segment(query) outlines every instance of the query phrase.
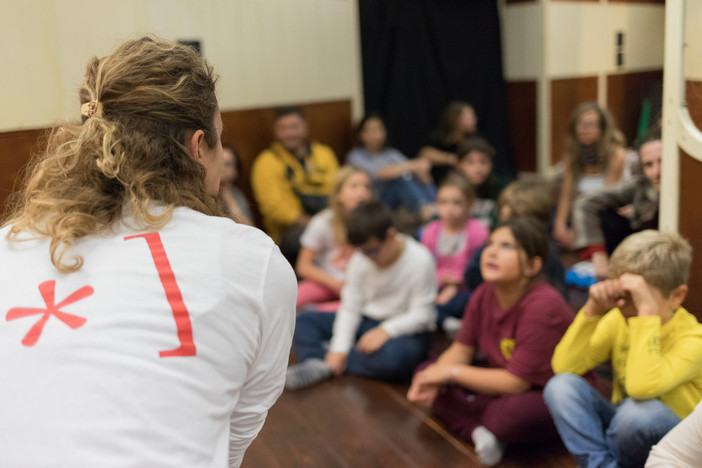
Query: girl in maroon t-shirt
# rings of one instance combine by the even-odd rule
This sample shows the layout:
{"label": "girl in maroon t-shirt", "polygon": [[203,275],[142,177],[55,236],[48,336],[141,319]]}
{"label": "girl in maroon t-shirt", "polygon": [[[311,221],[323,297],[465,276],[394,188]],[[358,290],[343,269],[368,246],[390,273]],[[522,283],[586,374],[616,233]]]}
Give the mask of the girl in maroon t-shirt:
{"label": "girl in maroon t-shirt", "polygon": [[510,442],[520,443],[541,440],[549,436],[558,436],[542,397],[542,389],[552,374],[550,362],[554,350],[573,318],[572,310],[559,293],[545,282],[537,280],[549,251],[547,232],[536,219],[516,218],[501,224],[492,233],[481,258],[481,272],[485,282],[476,289],[468,304],[456,341],[433,363],[425,363],[417,373],[408,392],[408,399],[431,409],[453,431],[463,438],[472,441],[482,463],[489,466],[497,464],[503,456],[504,444]]}

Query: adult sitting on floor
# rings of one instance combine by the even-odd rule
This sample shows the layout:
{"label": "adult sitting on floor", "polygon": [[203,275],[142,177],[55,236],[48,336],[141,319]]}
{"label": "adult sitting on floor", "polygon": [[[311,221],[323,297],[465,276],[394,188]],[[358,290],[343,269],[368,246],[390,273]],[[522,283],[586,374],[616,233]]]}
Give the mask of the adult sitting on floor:
{"label": "adult sitting on floor", "polygon": [[[656,229],[658,225],[658,203],[660,188],[662,145],[660,129],[654,129],[645,136],[639,148],[639,158],[643,175],[634,178],[589,194],[579,198],[574,205],[573,220],[576,236],[576,248],[580,249],[580,256],[583,261],[591,258],[597,278],[607,278],[608,257],[624,238],[633,233],[646,229]],[[621,211],[630,208],[628,216],[622,216]]]}
{"label": "adult sitting on floor", "polygon": [[268,233],[279,245],[284,256],[294,265],[300,248],[299,239],[311,216],[328,206],[328,198],[332,191],[338,166],[337,158],[331,148],[308,140],[307,125],[301,109],[297,107],[287,107],[276,110],[273,131],[275,141],[258,156],[252,167],[251,182],[254,195],[263,218],[264,227]]}
{"label": "adult sitting on floor", "polygon": [[48,136],[46,149],[32,161],[22,193],[16,195],[9,221],[0,230],[0,308],[4,317],[0,332],[1,465],[45,467],[240,467],[245,451],[263,425],[267,412],[281,393],[295,318],[295,275],[277,248],[263,232],[223,217],[216,199],[223,169],[222,120],[215,92],[215,72],[190,46],[143,37],[120,45],[110,56],[90,59],[79,95],[82,122],[59,124]]}

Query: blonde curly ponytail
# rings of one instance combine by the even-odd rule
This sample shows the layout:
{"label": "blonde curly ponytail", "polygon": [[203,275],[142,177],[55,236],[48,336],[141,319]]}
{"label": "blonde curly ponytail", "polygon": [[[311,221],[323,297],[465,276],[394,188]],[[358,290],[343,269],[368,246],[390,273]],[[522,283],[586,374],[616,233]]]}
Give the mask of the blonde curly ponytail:
{"label": "blonde curly ponytail", "polygon": [[[184,206],[209,215],[222,215],[214,196],[205,190],[205,169],[191,157],[183,145],[187,132],[202,129],[208,146],[213,147],[219,142],[213,123],[217,105],[215,90],[216,78],[211,67],[190,48],[176,43],[144,38],[122,44],[114,53],[101,59],[93,58],[88,64],[85,81],[79,93],[81,107],[89,104],[89,112],[83,112],[82,124],[64,124],[49,133],[45,152],[31,162],[25,189],[14,199],[7,238],[16,241],[20,232],[29,231],[50,238],[51,261],[60,272],[69,273],[81,268],[83,260],[75,255],[69,262],[63,261],[75,240],[107,228],[121,218],[123,206],[128,206],[140,222],[156,230],[169,222],[175,207]],[[161,202],[167,208],[158,214],[149,213],[151,201]]]}

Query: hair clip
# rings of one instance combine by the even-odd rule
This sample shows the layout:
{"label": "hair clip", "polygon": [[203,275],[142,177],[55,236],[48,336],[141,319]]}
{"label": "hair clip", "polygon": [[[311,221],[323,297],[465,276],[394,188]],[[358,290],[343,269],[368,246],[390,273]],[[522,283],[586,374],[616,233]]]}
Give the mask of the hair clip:
{"label": "hair clip", "polygon": [[85,103],[81,105],[81,115],[87,118],[89,118],[97,114],[98,118],[102,116],[102,103],[98,101],[91,101]]}

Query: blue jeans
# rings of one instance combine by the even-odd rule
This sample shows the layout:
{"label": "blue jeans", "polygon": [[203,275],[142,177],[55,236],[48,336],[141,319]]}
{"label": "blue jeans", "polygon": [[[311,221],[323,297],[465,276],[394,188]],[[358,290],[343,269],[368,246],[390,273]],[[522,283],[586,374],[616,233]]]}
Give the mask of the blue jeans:
{"label": "blue jeans", "polygon": [[607,468],[643,466],[650,450],[667,432],[680,422],[680,418],[658,399],[638,400],[627,398],[615,405],[605,398],[582,377],[571,374],[562,374],[554,377],[548,382],[543,392],[544,400],[553,418],[559,433],[566,447],[575,457],[580,467]]}
{"label": "blue jeans", "polygon": [[465,290],[459,292],[445,304],[439,305],[436,306],[437,312],[437,328],[441,331],[443,328],[443,322],[446,318],[451,317],[462,319],[470,297],[472,295],[472,291]]}
{"label": "blue jeans", "polygon": [[413,213],[418,213],[423,205],[429,204],[434,202],[436,197],[436,188],[431,184],[427,184],[415,179],[407,179],[401,177],[394,179],[380,182],[378,188],[378,197],[381,202],[385,204],[393,211],[397,210],[400,206],[404,206],[407,210]]}
{"label": "blue jeans", "polygon": [[[354,347],[349,352],[346,371],[352,373],[374,378],[393,381],[410,380],[414,370],[425,358],[431,342],[431,334],[427,332],[413,335],[407,335],[391,338],[378,350],[371,354],[366,354],[359,351]],[[304,312],[297,317],[293,342],[296,357],[299,363],[311,358],[323,359],[326,354],[336,314],[327,312]],[[364,317],[357,331],[356,339],[369,330],[377,326],[381,322]]]}

